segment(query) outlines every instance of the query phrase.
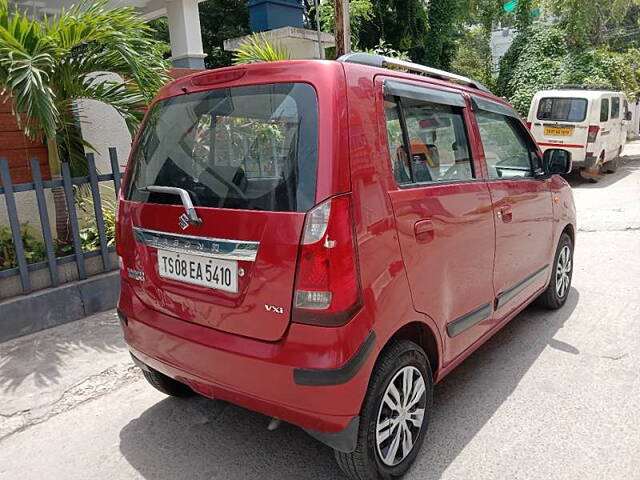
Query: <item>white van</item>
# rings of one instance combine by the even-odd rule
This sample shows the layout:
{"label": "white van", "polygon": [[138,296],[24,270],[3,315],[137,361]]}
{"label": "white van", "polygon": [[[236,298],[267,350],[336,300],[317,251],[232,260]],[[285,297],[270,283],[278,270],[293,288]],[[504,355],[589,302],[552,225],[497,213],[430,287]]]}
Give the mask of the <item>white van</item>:
{"label": "white van", "polygon": [[571,152],[574,170],[579,170],[582,176],[593,181],[600,179],[604,173],[613,173],[617,167],[617,160],[625,144],[630,116],[627,98],[623,92],[567,88],[538,91],[532,100],[527,120],[527,124],[542,151],[551,148],[563,148]]}

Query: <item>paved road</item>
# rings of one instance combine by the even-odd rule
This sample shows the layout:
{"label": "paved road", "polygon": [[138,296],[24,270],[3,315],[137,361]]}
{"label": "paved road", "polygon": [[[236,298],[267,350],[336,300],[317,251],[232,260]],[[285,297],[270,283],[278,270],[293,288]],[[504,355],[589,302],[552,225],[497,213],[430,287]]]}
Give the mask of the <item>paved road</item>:
{"label": "paved road", "polygon": [[[574,285],[564,309],[551,313],[531,306],[436,387],[434,411],[427,441],[408,479],[640,479],[640,205],[640,143],[634,143],[625,152],[631,155],[617,173],[594,185],[572,178],[579,214],[579,233],[575,258]],[[128,358],[113,311],[0,345],[0,478],[5,479],[239,479],[342,479],[329,450],[293,426],[285,425],[275,432],[267,432],[267,418],[224,403],[201,398],[181,400],[167,398],[147,386]]]}

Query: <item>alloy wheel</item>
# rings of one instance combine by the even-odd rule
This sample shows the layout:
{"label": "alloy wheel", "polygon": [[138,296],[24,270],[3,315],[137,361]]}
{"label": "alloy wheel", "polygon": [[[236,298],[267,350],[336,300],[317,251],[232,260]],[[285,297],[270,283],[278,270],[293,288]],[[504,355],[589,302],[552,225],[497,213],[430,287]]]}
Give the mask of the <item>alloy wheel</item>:
{"label": "alloy wheel", "polygon": [[559,253],[556,269],[556,284],[555,286],[558,297],[562,299],[566,294],[569,288],[572,265],[571,251],[568,245],[564,245]]}
{"label": "alloy wheel", "polygon": [[386,388],[378,413],[376,425],[376,447],[380,459],[386,466],[396,466],[408,456],[416,442],[423,424],[427,399],[425,382],[422,373],[415,366],[405,366],[396,373]]}

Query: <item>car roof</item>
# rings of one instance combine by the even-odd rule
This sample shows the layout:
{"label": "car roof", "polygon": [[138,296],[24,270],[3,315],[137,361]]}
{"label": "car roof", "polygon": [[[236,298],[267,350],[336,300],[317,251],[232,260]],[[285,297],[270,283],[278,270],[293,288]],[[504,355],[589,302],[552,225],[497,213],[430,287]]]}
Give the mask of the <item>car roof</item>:
{"label": "car roof", "polygon": [[[427,75],[356,62],[331,61],[323,60],[288,60],[273,62],[259,62],[199,71],[176,79],[162,87],[154,99],[154,103],[159,100],[190,92],[235,86],[236,82],[234,73],[237,73],[237,80],[241,79],[244,75],[253,72],[254,78],[291,71],[303,82],[306,75],[316,76],[321,71],[340,69],[347,75],[359,73],[372,76],[383,75],[420,82],[426,85],[430,84],[436,87],[442,87],[453,89],[483,98],[506,106],[513,110],[512,105],[504,99],[495,95],[473,80],[443,71],[438,72],[474,82],[470,84],[464,84],[444,78]],[[210,83],[202,80],[211,76],[224,78],[230,74],[229,80],[223,80]],[[267,77],[264,82],[269,82]]]}
{"label": "car roof", "polygon": [[548,90],[544,90],[538,91],[535,95],[536,98],[550,97],[569,98],[578,98],[595,99],[600,97],[603,95],[624,95],[622,91],[604,90],[571,89],[550,89]]}

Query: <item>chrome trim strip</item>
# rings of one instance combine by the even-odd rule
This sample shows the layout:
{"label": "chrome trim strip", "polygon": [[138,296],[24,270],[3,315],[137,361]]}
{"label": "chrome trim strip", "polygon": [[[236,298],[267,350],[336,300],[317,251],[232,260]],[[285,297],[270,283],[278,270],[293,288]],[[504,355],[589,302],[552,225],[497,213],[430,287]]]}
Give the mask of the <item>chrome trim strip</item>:
{"label": "chrome trim strip", "polygon": [[229,260],[255,261],[257,254],[260,242],[203,237],[156,231],[139,227],[133,227],[133,231],[137,242],[151,247],[163,249],[181,253],[189,253],[204,256]]}

